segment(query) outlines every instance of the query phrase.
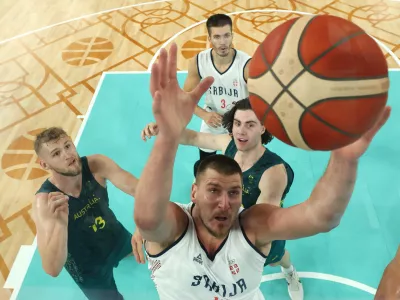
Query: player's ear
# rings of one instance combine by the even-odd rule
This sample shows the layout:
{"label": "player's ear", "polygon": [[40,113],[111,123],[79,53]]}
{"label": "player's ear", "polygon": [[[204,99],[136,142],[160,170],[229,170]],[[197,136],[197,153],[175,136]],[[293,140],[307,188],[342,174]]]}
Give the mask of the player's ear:
{"label": "player's ear", "polygon": [[48,170],[49,168],[48,164],[44,161],[41,159],[39,159],[39,163],[41,167],[45,170]]}
{"label": "player's ear", "polygon": [[196,183],[193,183],[192,186],[191,195],[191,199],[193,203],[196,203],[196,199],[198,186],[197,187]]}

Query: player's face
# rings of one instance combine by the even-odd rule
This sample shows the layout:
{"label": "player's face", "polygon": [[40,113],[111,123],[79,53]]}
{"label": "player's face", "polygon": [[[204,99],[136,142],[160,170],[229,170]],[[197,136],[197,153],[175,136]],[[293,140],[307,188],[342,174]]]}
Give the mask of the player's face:
{"label": "player's face", "polygon": [[253,149],[258,146],[261,142],[261,135],[265,132],[265,128],[261,124],[253,110],[237,110],[235,113],[232,130],[232,134],[237,148],[241,151],[247,151]]}
{"label": "player's face", "polygon": [[82,169],[81,161],[74,145],[70,138],[65,135],[57,140],[50,141],[42,145],[40,152],[41,160],[41,164],[45,169],[53,171],[61,175],[68,176],[76,176],[80,174]]}
{"label": "player's face", "polygon": [[230,25],[226,25],[222,27],[213,27],[210,29],[210,33],[209,40],[212,45],[213,50],[215,51],[218,56],[224,57],[229,55],[232,44],[233,35],[232,32]]}
{"label": "player's face", "polygon": [[212,169],[207,169],[200,177],[197,183],[193,185],[192,192],[192,200],[198,208],[201,222],[210,234],[215,237],[220,239],[225,238],[238,215],[238,212],[241,205],[242,197],[242,180],[240,174],[227,175],[223,175]]}

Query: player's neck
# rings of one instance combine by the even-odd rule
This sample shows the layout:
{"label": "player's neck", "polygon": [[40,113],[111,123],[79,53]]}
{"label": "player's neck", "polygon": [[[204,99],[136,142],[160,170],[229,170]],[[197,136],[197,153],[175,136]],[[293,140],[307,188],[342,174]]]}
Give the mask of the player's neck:
{"label": "player's neck", "polygon": [[215,66],[218,67],[222,67],[228,65],[230,65],[233,59],[234,53],[234,49],[231,48],[229,53],[228,55],[224,57],[217,54],[216,51],[212,51],[213,61]]}
{"label": "player's neck", "polygon": [[78,197],[80,193],[82,186],[82,173],[76,176],[66,176],[53,172],[52,176],[49,178],[50,182],[54,185],[60,190],[66,194]]}
{"label": "player's neck", "polygon": [[223,242],[226,238],[227,235],[221,238],[217,238],[210,234],[201,221],[199,216],[197,216],[194,212],[193,214],[193,218],[197,235],[198,238],[201,243],[205,248],[209,256],[213,256]]}
{"label": "player's neck", "polygon": [[259,146],[253,148],[246,151],[242,151],[238,150],[238,151],[235,158],[241,167],[243,172],[250,168],[259,160],[266,150],[266,148],[261,144],[257,145]]}

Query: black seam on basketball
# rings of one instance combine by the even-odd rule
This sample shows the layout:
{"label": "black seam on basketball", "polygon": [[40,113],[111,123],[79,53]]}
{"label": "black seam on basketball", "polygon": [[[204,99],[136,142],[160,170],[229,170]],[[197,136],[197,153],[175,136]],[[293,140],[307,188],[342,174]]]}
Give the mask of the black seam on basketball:
{"label": "black seam on basketball", "polygon": [[261,121],[264,123],[266,116],[272,109],[274,105],[279,99],[287,90],[286,86],[282,83],[278,77],[272,69],[268,63],[268,62],[265,56],[264,52],[261,52],[261,56],[264,62],[267,66],[272,75],[282,88],[282,89],[271,103],[265,112],[263,116]]}
{"label": "black seam on basketball", "polygon": [[311,74],[318,78],[323,79],[334,81],[346,81],[357,80],[378,79],[387,77],[387,75],[383,75],[366,77],[356,77],[336,78],[326,77],[312,71],[311,67],[327,54],[334,49],[340,45],[350,40],[355,37],[365,34],[367,34],[362,30],[354,33],[340,40],[331,46],[322,53],[307,65],[304,62],[300,54],[300,46],[304,35],[308,26],[311,22],[310,21],[304,29],[300,38],[298,46],[298,57],[304,69],[307,70]]}
{"label": "black seam on basketball", "polygon": [[[298,19],[291,24],[281,44],[278,52],[271,65],[271,67],[274,65],[280,54],[282,50],[282,48],[287,38],[288,34],[296,22],[301,18],[299,16]],[[268,72],[269,70],[270,72],[270,68],[269,67],[266,71],[259,75],[255,76],[249,76],[250,79],[256,79],[262,76]],[[263,59],[266,63],[266,59],[264,55],[264,51],[260,51]],[[260,43],[261,50],[263,50],[263,48]],[[315,18],[314,16],[310,21]],[[267,65],[268,66],[269,66],[268,62]]]}
{"label": "black seam on basketball", "polygon": [[342,100],[358,100],[362,98],[372,98],[386,95],[387,93],[388,92],[384,92],[382,93],[365,95],[353,96],[334,97],[333,97],[321,99],[316,102],[315,102],[308,107],[309,109],[315,106],[327,101]]}
{"label": "black seam on basketball", "polygon": [[[272,75],[281,86],[282,90],[271,103],[265,112],[262,118],[262,122],[263,124],[267,115],[273,108],[275,104],[285,92],[298,104],[304,109],[303,115],[307,113],[309,114],[322,123],[334,130],[342,134],[347,136],[354,137],[354,135],[348,133],[343,131],[338,128],[337,128],[325,121],[323,119],[316,115],[290,92],[289,89],[290,85],[296,81],[298,77],[299,77],[307,71],[304,69],[297,74],[289,83],[286,87],[280,80],[272,69],[270,69]],[[268,63],[265,58],[264,53],[262,53],[262,57],[268,67]],[[302,135],[300,128],[299,126],[299,130]],[[302,118],[300,118],[299,123],[301,119]]]}
{"label": "black seam on basketball", "polygon": [[[310,110],[317,105],[323,103],[323,102],[339,100],[359,100],[363,98],[371,98],[376,97],[383,96],[388,93],[378,93],[380,94],[368,95],[355,96],[337,97],[325,98],[318,101],[314,103],[308,107],[308,110]],[[330,128],[343,134],[350,137],[355,137],[359,138],[362,134],[356,134],[347,132],[340,129],[326,122],[321,122],[326,125]],[[309,111],[310,115],[314,117],[319,120],[320,117],[316,118],[317,117],[313,113]],[[300,118],[299,124],[301,124],[301,121],[304,114],[305,116],[305,112],[304,111],[302,115]],[[304,141],[304,137],[303,134],[300,129],[300,132]]]}
{"label": "black seam on basketball", "polygon": [[[357,139],[361,137],[363,135],[361,134],[354,134],[348,133],[328,124],[319,118],[314,115],[311,115],[315,118],[322,123],[326,125],[334,131],[338,132],[348,137],[349,137]],[[305,138],[305,135],[303,131],[302,132],[302,128],[300,125],[306,115],[306,111],[304,111],[301,115],[299,119],[299,131],[302,138],[305,144],[311,149],[313,149],[312,148],[308,143]]]}
{"label": "black seam on basketball", "polygon": [[[313,106],[305,107],[289,90],[288,93],[294,100],[296,102],[302,107],[304,108],[304,111],[301,116],[299,122],[300,125],[301,123],[302,116],[306,114],[307,113],[311,115],[313,117],[333,130],[338,132],[344,135],[351,137],[359,137],[359,135],[352,134],[344,131],[332,125],[311,111],[310,108]],[[302,138],[303,136],[300,126],[299,127],[300,133],[302,134]]]}
{"label": "black seam on basketball", "polygon": [[[292,145],[296,147],[290,138],[286,129],[284,126],[284,125],[278,115],[277,118],[279,122],[280,123],[286,137],[290,142]],[[263,98],[257,94],[249,92],[249,95],[258,97],[260,99],[264,102],[268,104],[269,105],[267,101]],[[265,125],[265,120],[266,114],[264,114],[264,116],[261,122],[264,127]],[[267,130],[268,132],[268,128],[264,128]]]}

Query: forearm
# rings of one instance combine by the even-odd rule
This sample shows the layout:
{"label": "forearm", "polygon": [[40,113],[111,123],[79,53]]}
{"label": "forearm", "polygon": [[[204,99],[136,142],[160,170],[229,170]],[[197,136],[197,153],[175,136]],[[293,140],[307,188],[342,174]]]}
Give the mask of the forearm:
{"label": "forearm", "polygon": [[156,140],[148,161],[143,171],[136,189],[135,205],[134,218],[137,226],[145,230],[153,230],[158,228],[165,218],[167,209],[170,199],[171,190],[172,186],[173,168],[178,145],[177,141],[158,136]]}
{"label": "forearm", "polygon": [[134,197],[135,197],[136,193],[137,183],[138,185],[138,180],[135,176],[124,170],[123,170],[119,172],[118,172],[117,176],[113,177],[111,181],[116,187],[125,193]]}
{"label": "forearm", "polygon": [[356,180],[358,162],[344,160],[332,153],[328,166],[324,174],[319,181],[312,192],[308,201],[309,207],[310,218],[312,218],[327,230],[330,230],[338,225],[350,200]]}
{"label": "forearm", "polygon": [[194,114],[198,117],[202,119],[204,119],[205,115],[208,112],[202,108],[201,107],[197,105],[195,109]]}
{"label": "forearm", "polygon": [[50,275],[54,277],[58,276],[62,269],[66,261],[68,251],[67,247],[68,239],[68,230],[67,226],[54,221],[46,225],[46,229],[43,230],[42,235],[38,236],[38,242],[41,249],[41,253],[42,265],[45,271]]}
{"label": "forearm", "polygon": [[185,129],[181,135],[179,140],[179,144],[184,145],[189,145],[193,147],[197,132],[187,129]]}

